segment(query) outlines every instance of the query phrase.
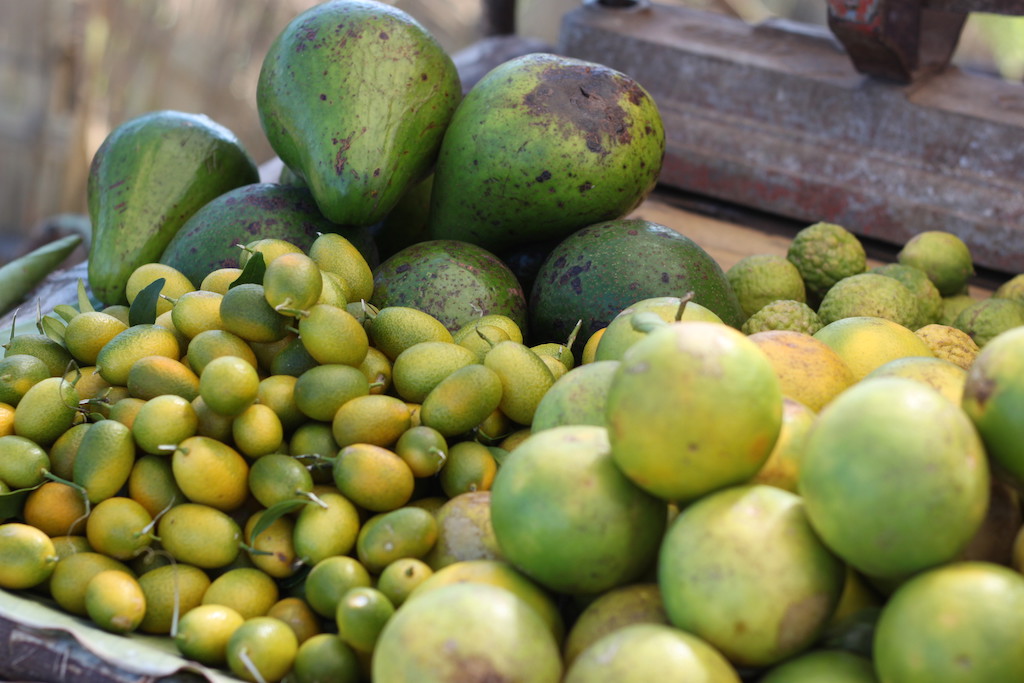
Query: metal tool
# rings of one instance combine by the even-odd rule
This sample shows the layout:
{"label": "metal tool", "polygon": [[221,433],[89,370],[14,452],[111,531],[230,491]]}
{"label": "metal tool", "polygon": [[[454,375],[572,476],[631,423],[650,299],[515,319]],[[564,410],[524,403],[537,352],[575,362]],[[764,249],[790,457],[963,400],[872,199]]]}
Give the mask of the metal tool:
{"label": "metal tool", "polygon": [[657,102],[666,126],[667,151],[661,180],[665,185],[801,221],[832,221],[865,236],[900,245],[922,230],[948,230],[969,244],[977,265],[1011,273],[1024,272],[1024,86],[985,75],[971,74],[948,64],[967,7],[1024,12],[1024,2],[1013,0],[830,0],[831,29],[775,20],[753,25],[721,14],[636,0],[590,0],[563,18],[558,52],[604,64],[637,78]]}

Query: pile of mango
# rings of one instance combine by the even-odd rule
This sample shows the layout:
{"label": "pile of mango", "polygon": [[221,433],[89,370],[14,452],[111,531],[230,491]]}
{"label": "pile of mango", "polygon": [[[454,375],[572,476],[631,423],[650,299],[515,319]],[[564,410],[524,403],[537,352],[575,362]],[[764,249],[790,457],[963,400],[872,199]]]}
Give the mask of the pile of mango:
{"label": "pile of mango", "polygon": [[[605,66],[544,53],[502,63],[464,94],[452,60],[414,18],[382,2],[333,0],[309,9],[284,28],[262,62],[257,105],[267,138],[285,166],[278,182],[260,182],[256,165],[231,132],[202,115],[157,111],[119,125],[99,148],[89,172],[90,247],[87,278],[75,299],[36,317],[37,333],[12,333],[0,363],[0,588],[36,597],[114,634],[167,636],[194,670],[219,669],[250,681],[723,681],[994,681],[1023,679],[1024,565],[1020,487],[1024,477],[1024,325],[1005,325],[970,350],[943,324],[925,334],[843,302],[848,315],[810,331],[742,327],[787,287],[765,276],[768,260],[726,273],[702,248],[674,229],[626,216],[654,190],[666,142],[656,104],[636,81]],[[800,249],[771,267],[831,269],[823,230],[860,247],[840,226],[819,224],[800,232]],[[32,257],[51,268],[70,241]],[[909,290],[899,312],[924,325]],[[862,251],[842,260],[854,278],[864,270]],[[806,321],[792,305],[764,321]],[[811,274],[795,275],[801,297]]]}

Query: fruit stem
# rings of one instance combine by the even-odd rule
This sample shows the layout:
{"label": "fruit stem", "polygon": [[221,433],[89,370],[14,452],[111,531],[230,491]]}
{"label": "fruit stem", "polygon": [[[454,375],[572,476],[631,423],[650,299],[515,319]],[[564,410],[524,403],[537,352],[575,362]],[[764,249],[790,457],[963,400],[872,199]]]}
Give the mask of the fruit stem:
{"label": "fruit stem", "polygon": [[680,304],[677,310],[675,317],[675,321],[677,322],[681,320],[685,310],[686,304],[692,301],[695,295],[694,291],[688,291],[680,300]]}

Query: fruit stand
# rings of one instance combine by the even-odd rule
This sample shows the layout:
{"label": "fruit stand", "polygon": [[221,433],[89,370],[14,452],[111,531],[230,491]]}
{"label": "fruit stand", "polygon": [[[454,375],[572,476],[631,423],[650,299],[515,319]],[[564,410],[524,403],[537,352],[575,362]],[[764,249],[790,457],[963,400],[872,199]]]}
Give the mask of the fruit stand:
{"label": "fruit stand", "polygon": [[[59,267],[79,238],[0,269],[0,281],[35,281],[0,318],[6,349],[0,361],[0,680],[123,683],[139,681],[648,681],[667,674],[733,683],[817,680],[910,683],[962,669],[968,682],[1024,678],[1024,656],[1000,640],[1024,627],[1024,451],[1024,275],[1024,178],[1019,157],[1020,110],[985,107],[1019,100],[1019,86],[973,79],[947,65],[968,2],[930,0],[894,13],[894,2],[830,2],[831,34],[777,22],[758,26],[647,0],[589,0],[565,16],[557,50],[537,55],[535,41],[487,42],[453,61],[411,16],[374,0],[329,0],[294,18],[268,52],[257,90],[261,121],[277,157],[256,163],[223,125],[197,114],[161,110],[125,122],[104,141],[89,170],[91,237],[87,262]],[[990,0],[987,10],[1023,14],[1017,2]]]}

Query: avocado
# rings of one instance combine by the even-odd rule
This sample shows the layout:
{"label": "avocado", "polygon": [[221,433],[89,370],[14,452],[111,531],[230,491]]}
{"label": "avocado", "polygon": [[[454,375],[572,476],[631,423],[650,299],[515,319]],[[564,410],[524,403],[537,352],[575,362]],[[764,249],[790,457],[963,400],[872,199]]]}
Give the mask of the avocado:
{"label": "avocado", "polygon": [[593,333],[608,325],[619,312],[641,299],[665,296],[682,296],[691,291],[695,292],[693,300],[715,313],[728,325],[739,328],[744,319],[740,304],[721,267],[704,249],[683,234],[663,225],[641,219],[618,219],[588,226],[572,234],[553,249],[539,268],[530,297],[530,329],[535,341],[566,339],[578,320],[583,320],[574,351],[578,353]]}
{"label": "avocado", "polygon": [[166,247],[159,261],[177,269],[198,286],[206,275],[219,268],[240,266],[241,246],[262,238],[276,238],[292,242],[306,253],[319,233],[339,233],[355,245],[371,267],[378,262],[376,248],[370,229],[365,227],[350,228],[331,223],[320,212],[309,191],[305,188],[268,183],[254,183],[227,192],[206,204],[189,219]]}
{"label": "avocado", "polygon": [[535,53],[512,59],[494,68],[467,93],[448,126],[437,161],[430,213],[430,234],[433,239],[458,239],[478,244],[497,253],[522,244],[562,238],[592,223],[620,218],[637,206],[653,189],[662,166],[666,136],[656,103],[641,85],[627,75],[599,64],[545,53]]}
{"label": "avocado", "polygon": [[108,135],[92,159],[87,182],[88,213],[93,227],[87,270],[90,289],[100,301],[109,305],[126,303],[125,286],[129,276],[138,266],[156,261],[181,227],[203,205],[227,191],[259,180],[257,165],[231,131],[205,116],[170,110],[162,110],[141,115],[119,125]]}
{"label": "avocado", "polygon": [[495,255],[476,245],[454,240],[429,240],[406,247],[382,262],[374,271],[374,291],[369,303],[379,309],[391,306],[403,306],[419,309],[437,318],[453,333],[476,317],[492,314],[502,314],[512,319],[525,332],[527,323],[526,300],[523,290],[508,266]]}
{"label": "avocado", "polygon": [[358,0],[336,0],[317,4],[294,18],[275,39],[264,59],[257,83],[257,109],[268,141],[283,162],[308,184],[323,215],[336,224],[367,226],[381,221],[410,186],[426,177],[431,170],[446,127],[462,95],[460,79],[452,59],[430,33],[407,13],[384,3]]}

